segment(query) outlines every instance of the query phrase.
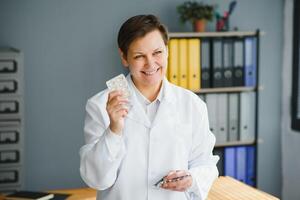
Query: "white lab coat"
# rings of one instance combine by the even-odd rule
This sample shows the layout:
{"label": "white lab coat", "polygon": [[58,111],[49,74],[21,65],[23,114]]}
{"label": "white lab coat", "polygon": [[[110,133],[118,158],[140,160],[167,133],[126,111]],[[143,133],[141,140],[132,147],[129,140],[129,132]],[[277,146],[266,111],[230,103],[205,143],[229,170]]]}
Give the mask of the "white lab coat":
{"label": "white lab coat", "polygon": [[[123,132],[121,137],[111,134],[108,129],[110,121],[106,110],[106,106],[108,94],[108,89],[97,94],[88,100],[86,107],[86,117],[84,131],[86,144],[80,150],[80,155],[81,159],[80,168],[81,177],[85,181],[87,185],[98,190],[97,200],[185,200],[189,199],[200,200],[204,200],[214,179],[219,175],[216,166],[219,157],[211,155],[215,142],[215,138],[209,129],[208,117],[206,105],[198,96],[191,92],[182,88],[175,86],[164,79],[165,89],[155,118],[152,124],[147,117],[136,97],[132,87],[130,101],[132,106],[125,120]],[[154,184],[172,170],[187,170],[191,173],[193,180],[193,185],[187,192],[177,192],[154,187]],[[127,80],[131,77],[127,75]],[[120,149],[115,152],[115,149]]]}

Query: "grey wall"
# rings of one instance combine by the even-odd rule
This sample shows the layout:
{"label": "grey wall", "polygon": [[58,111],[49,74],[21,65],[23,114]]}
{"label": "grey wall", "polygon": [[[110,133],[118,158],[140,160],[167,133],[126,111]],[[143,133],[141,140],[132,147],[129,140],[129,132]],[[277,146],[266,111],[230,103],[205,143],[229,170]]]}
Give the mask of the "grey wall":
{"label": "grey wall", "polygon": [[[78,172],[79,163],[78,150],[83,143],[83,135],[82,131],[84,115],[84,106],[87,98],[105,87],[105,80],[123,71],[117,53],[116,37],[119,26],[124,20],[130,16],[143,13],[152,13],[158,15],[171,31],[188,31],[192,29],[189,25],[181,26],[177,20],[176,6],[184,0],[154,0],[150,1],[132,0],[84,0],[29,0],[25,1],[11,0],[0,0],[0,45],[10,45],[21,49],[25,55],[25,75],[26,137],[26,188],[31,189],[48,189],[74,187],[78,187],[83,185]],[[258,171],[258,187],[279,197],[281,184],[280,175],[280,113],[282,26],[283,0],[239,0],[231,19],[231,26],[237,26],[241,30],[254,30],[258,28],[266,32],[261,40],[260,81],[264,88],[260,95],[259,134],[261,141],[259,148]],[[229,5],[229,0],[206,1],[209,2],[218,3],[222,12]],[[210,25],[210,30],[215,26]]]}
{"label": "grey wall", "polygon": [[283,183],[282,198],[284,200],[300,200],[300,192],[299,188],[300,182],[300,173],[299,175],[300,163],[299,155],[300,147],[300,132],[296,132],[291,129],[291,123],[290,106],[292,82],[292,69],[293,33],[293,0],[285,0],[284,17],[284,26],[285,34],[284,32],[283,65],[282,76],[283,80],[282,101],[282,162]]}

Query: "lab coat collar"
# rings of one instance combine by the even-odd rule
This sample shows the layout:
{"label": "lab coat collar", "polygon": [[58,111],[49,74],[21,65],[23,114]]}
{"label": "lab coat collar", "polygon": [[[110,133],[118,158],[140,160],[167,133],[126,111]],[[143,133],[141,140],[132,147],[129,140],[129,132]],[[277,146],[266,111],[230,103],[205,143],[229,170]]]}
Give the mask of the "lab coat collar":
{"label": "lab coat collar", "polygon": [[126,76],[126,77],[130,91],[130,95],[129,100],[130,106],[127,118],[142,124],[147,127],[149,128],[151,127],[151,123],[139,102],[135,92],[134,85],[133,81],[132,81],[130,73]]}
{"label": "lab coat collar", "polygon": [[166,123],[167,121],[171,121],[172,118],[173,120],[177,116],[176,113],[176,101],[174,88],[172,86],[168,81],[166,77],[164,77],[163,82],[164,87],[163,88],[163,96],[157,111],[156,115],[152,124],[152,127],[157,126],[155,125],[160,124],[157,122],[162,122]]}
{"label": "lab coat collar", "polygon": [[128,118],[144,125],[149,128],[150,128],[156,125],[158,121],[164,120],[162,121],[164,121],[168,120],[173,117],[176,112],[175,102],[176,100],[173,90],[172,86],[164,76],[163,83],[163,87],[162,96],[158,110],[155,118],[152,124],[146,115],[141,106],[138,102],[138,100],[134,91],[134,89],[132,85],[133,84],[130,73],[126,76],[127,81],[128,81],[131,94],[129,98],[130,104],[130,108],[129,112],[127,116]]}

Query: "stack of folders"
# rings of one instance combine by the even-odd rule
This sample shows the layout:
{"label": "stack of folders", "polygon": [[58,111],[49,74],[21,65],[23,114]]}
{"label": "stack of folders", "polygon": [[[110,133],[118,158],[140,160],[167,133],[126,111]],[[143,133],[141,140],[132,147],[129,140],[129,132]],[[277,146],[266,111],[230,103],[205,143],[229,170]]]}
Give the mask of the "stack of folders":
{"label": "stack of folders", "polygon": [[200,56],[200,39],[171,39],[169,43],[169,61],[168,72],[167,76],[170,82],[174,84],[182,87],[196,92],[200,90],[201,86],[201,82],[200,75],[201,77]]}
{"label": "stack of folders", "polygon": [[196,92],[203,88],[232,87],[241,86],[252,87],[256,86],[257,54],[257,41],[256,37],[234,37],[232,38],[205,38],[201,39],[175,38],[170,39],[169,48],[169,58],[168,73],[167,75],[170,82],[182,87],[189,89]]}
{"label": "stack of folders", "polygon": [[220,159],[219,160],[217,164],[218,171],[220,176],[230,176],[249,185],[254,186],[255,186],[255,147],[253,146],[239,146],[235,147],[227,147],[223,149],[215,149],[214,151],[214,155],[218,155]]}
{"label": "stack of folders", "polygon": [[222,160],[223,158],[224,170],[224,175],[233,177],[249,185],[254,186],[255,186],[255,147],[253,146],[240,146],[238,147],[229,147],[225,148],[224,153],[224,157],[220,159]]}
{"label": "stack of folders", "polygon": [[209,119],[210,129],[216,137],[216,144],[223,144],[229,142],[235,142],[239,141],[242,142],[253,143],[255,139],[255,92],[243,92],[239,93],[214,93],[203,95],[198,95],[207,103],[208,113]]}
{"label": "stack of folders", "polygon": [[209,88],[226,87],[241,86],[252,87],[256,85],[257,55],[257,41],[256,37],[247,37],[243,38],[223,38],[203,39],[201,42],[201,69],[202,75],[201,80],[202,88]]}

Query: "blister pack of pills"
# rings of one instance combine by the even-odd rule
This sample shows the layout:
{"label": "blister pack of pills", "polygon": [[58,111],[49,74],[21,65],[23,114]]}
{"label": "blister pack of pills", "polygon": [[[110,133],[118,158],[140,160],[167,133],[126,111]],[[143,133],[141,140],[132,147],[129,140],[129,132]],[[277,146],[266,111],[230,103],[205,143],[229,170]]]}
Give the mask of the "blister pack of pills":
{"label": "blister pack of pills", "polygon": [[123,91],[124,95],[125,98],[129,98],[130,96],[130,90],[128,84],[128,83],[124,75],[122,74],[119,75],[107,81],[106,84],[108,88],[110,91],[119,90]]}

